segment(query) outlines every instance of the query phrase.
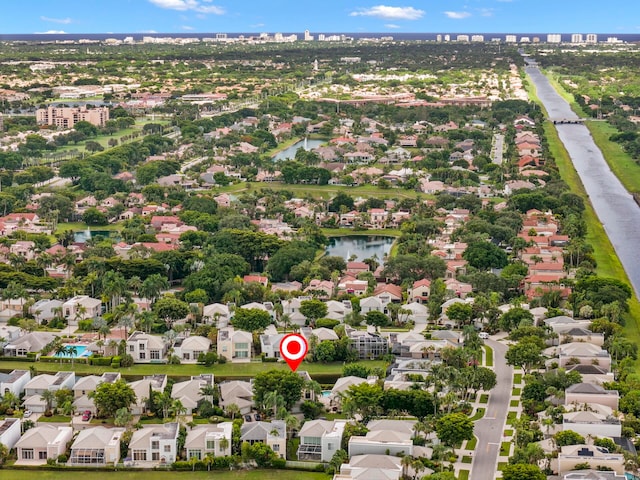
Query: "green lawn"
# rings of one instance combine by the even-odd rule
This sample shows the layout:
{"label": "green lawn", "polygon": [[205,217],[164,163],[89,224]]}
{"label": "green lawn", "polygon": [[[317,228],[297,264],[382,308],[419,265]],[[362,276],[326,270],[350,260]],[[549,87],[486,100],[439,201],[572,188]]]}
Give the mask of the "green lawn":
{"label": "green lawn", "polygon": [[514,435],[513,434],[513,430],[509,429],[505,429],[507,430],[504,430],[504,436],[507,437]]}
{"label": "green lawn", "polygon": [[514,387],[512,390],[512,396],[517,396],[521,395],[521,389],[517,387]]}
{"label": "green lawn", "polygon": [[485,353],[485,364],[487,367],[491,367],[494,365],[493,352],[492,348],[488,345],[484,345]]}
{"label": "green lawn", "polygon": [[479,420],[484,417],[486,410],[484,407],[479,407],[476,411],[475,413],[470,419],[473,421]]}
{"label": "green lawn", "polygon": [[43,415],[39,417],[38,422],[47,422],[64,423],[68,423],[72,420],[70,416],[58,415],[53,415],[49,417]]}
{"label": "green lawn", "polygon": [[[252,377],[258,373],[273,369],[289,369],[285,363],[272,363],[253,362],[249,363],[232,363],[220,364],[209,367],[202,365],[189,364],[181,365],[149,364],[140,364],[127,368],[118,369],[124,377],[131,377],[162,373],[175,377],[185,377],[197,375],[201,373],[213,373],[218,377],[225,377],[235,378]],[[0,361],[0,371],[10,371],[16,369],[28,369],[34,365],[39,373],[54,373],[58,371],[74,371],[79,374],[99,374],[114,370],[109,366],[94,366],[82,364],[61,364],[57,363]],[[338,362],[326,364],[305,362],[300,366],[300,370],[307,370],[313,377],[334,376],[342,375],[343,362]],[[383,361],[362,361],[361,363],[370,368],[386,368],[387,363]]]}
{"label": "green lawn", "polygon": [[483,403],[484,404],[488,403],[489,399],[489,394],[481,394],[480,398],[479,403]]}
{"label": "green lawn", "polygon": [[467,455],[463,456],[461,462],[464,463],[472,463],[472,457],[470,456],[465,456]]}
{"label": "green lawn", "polygon": [[467,441],[467,443],[465,447],[468,450],[475,450],[477,443],[477,437],[474,436],[471,440]]}
{"label": "green lawn", "polygon": [[513,383],[516,384],[521,384],[522,382],[522,374],[520,373],[516,373],[515,375],[514,373],[514,378]]}
{"label": "green lawn", "polygon": [[67,480],[80,480],[87,476],[91,476],[93,480],[137,480],[141,478],[145,480],[164,480],[168,478],[174,479],[195,480],[213,479],[218,480],[326,480],[330,477],[323,473],[307,472],[287,470],[254,470],[248,471],[240,470],[229,472],[218,471],[212,472],[199,472],[129,471],[101,471],[97,469],[89,471],[81,471],[55,470],[49,471],[35,470],[13,470],[4,468],[1,475],[3,480],[59,480],[62,476]]}
{"label": "green lawn", "polygon": [[518,407],[519,403],[519,401],[517,400],[511,400],[510,403],[510,407]]}
{"label": "green lawn", "polygon": [[517,412],[513,411],[509,411],[507,417],[506,424],[512,426],[514,421],[517,419]]}
{"label": "green lawn", "polygon": [[500,456],[508,456],[510,451],[511,443],[512,442],[502,442],[501,445],[500,452]]}
{"label": "green lawn", "polygon": [[595,142],[602,152],[604,157],[612,171],[618,178],[627,190],[631,192],[640,192],[640,165],[624,151],[621,145],[615,142],[610,141],[609,138],[612,134],[618,133],[617,129],[606,122],[598,121],[585,123],[586,124]]}
{"label": "green lawn", "polygon": [[499,462],[497,468],[498,471],[502,471],[504,468],[504,467],[508,465],[508,462]]}
{"label": "green lawn", "polygon": [[470,472],[467,470],[460,470],[458,476],[458,480],[468,480]]}

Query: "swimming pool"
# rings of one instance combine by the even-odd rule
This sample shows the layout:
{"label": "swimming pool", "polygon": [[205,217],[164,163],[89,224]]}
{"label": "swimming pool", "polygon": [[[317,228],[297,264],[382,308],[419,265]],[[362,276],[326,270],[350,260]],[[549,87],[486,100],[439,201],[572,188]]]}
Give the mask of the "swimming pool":
{"label": "swimming pool", "polygon": [[322,396],[323,397],[329,397],[331,393],[331,390],[324,390],[321,392]]}
{"label": "swimming pool", "polygon": [[53,356],[60,358],[60,357],[69,358],[82,358],[91,356],[92,352],[87,349],[86,345],[68,344],[64,344],[65,348],[74,347],[77,349],[76,354],[72,356],[68,353],[57,353]]}

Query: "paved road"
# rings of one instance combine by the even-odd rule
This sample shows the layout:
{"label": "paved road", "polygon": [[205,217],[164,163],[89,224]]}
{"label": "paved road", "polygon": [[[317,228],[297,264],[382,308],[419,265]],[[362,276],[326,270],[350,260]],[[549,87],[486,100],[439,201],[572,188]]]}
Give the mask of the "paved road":
{"label": "paved road", "polygon": [[500,134],[496,134],[494,137],[493,154],[493,163],[500,165],[502,165],[503,161],[504,141],[504,135]]}
{"label": "paved road", "polygon": [[474,433],[478,439],[478,443],[474,452],[470,480],[486,480],[495,478],[498,457],[511,396],[513,381],[513,369],[506,364],[505,355],[507,348],[505,344],[491,340],[485,340],[486,344],[492,348],[494,353],[494,367],[497,377],[496,387],[491,391],[485,417],[475,423]]}

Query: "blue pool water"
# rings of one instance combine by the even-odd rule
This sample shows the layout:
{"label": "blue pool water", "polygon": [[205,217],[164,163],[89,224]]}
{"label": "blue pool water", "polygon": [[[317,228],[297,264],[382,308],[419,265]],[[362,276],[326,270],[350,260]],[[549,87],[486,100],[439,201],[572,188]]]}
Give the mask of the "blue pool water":
{"label": "blue pool water", "polygon": [[[87,350],[85,345],[76,345],[66,344],[63,346],[68,347],[73,346],[77,349],[77,353],[72,357],[74,358],[78,358],[87,357],[91,356],[92,352]],[[67,354],[62,354],[58,353],[54,355],[56,357],[60,357],[71,358],[71,355]]]}
{"label": "blue pool water", "polygon": [[323,397],[329,397],[331,393],[331,391],[329,390],[324,390],[321,392]]}

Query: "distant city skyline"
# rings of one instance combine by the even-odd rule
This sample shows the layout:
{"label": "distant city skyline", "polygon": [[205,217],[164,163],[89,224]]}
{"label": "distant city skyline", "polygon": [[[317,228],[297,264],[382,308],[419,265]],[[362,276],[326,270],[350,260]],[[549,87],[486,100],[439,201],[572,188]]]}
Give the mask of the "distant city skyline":
{"label": "distant city skyline", "polygon": [[58,2],[49,0],[22,0],[18,2],[3,2],[0,20],[0,38],[3,34],[64,33],[152,33],[265,32],[371,32],[392,34],[396,32],[524,33],[529,32],[558,33],[588,33],[629,34],[640,33],[640,3],[623,0],[573,2],[553,0],[457,0],[409,0],[403,1],[381,0],[325,0],[319,4],[290,0],[68,0]]}

